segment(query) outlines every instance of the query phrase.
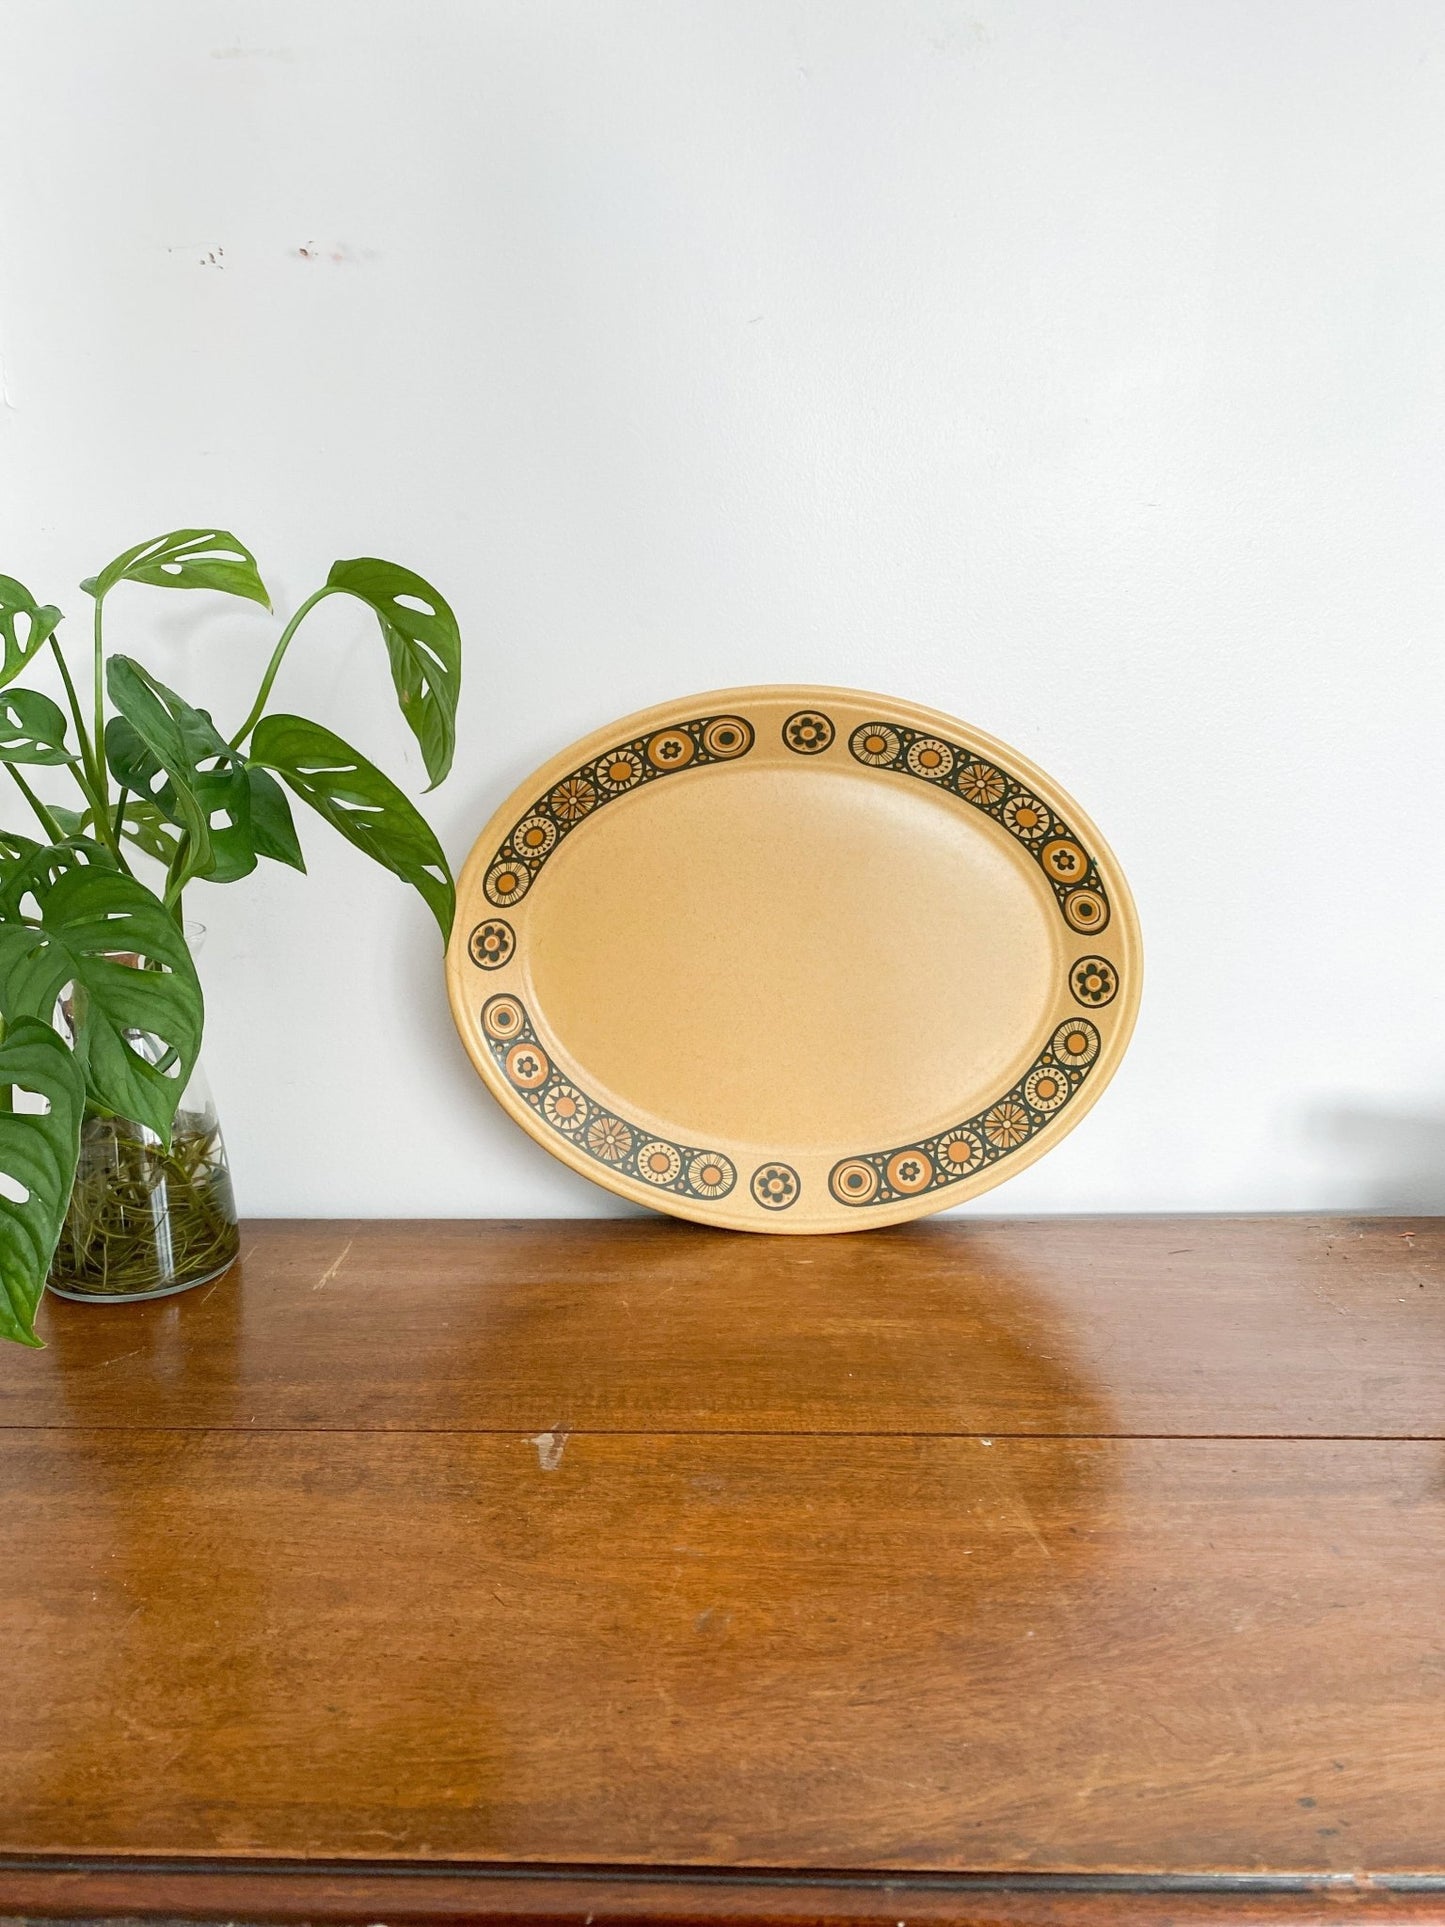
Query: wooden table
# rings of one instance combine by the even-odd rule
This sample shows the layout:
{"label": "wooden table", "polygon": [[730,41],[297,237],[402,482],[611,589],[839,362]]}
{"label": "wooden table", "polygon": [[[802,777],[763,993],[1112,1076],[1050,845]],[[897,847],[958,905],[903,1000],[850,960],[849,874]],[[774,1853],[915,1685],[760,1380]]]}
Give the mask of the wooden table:
{"label": "wooden table", "polygon": [[47,1353],[0,1352],[0,1913],[384,1921],[456,1918],[1061,1923],[1445,1916],[1445,1221],[1153,1219],[950,1222],[821,1240],[744,1237],[660,1221],[547,1224],[273,1223],[247,1227],[240,1273],[210,1289],[136,1308],[47,1306]]}

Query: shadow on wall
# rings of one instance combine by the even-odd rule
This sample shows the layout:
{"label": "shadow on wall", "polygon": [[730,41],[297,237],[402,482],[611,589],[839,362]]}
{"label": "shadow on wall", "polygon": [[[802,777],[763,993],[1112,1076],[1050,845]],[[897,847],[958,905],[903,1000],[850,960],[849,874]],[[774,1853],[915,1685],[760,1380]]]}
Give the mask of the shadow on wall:
{"label": "shadow on wall", "polygon": [[1445,1113],[1388,1111],[1340,1104],[1316,1112],[1311,1135],[1340,1155],[1349,1189],[1358,1195],[1358,1208],[1400,1214],[1445,1214]]}

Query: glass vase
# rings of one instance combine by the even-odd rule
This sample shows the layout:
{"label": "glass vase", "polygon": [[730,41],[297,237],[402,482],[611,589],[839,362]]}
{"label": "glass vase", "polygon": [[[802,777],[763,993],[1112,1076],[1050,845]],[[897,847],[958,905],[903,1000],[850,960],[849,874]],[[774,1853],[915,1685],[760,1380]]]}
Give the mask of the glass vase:
{"label": "glass vase", "polygon": [[[127,1302],[177,1293],[220,1277],[239,1256],[239,1234],[228,1160],[216,1111],[205,1073],[197,1062],[177,1109],[168,1150],[154,1131],[140,1123],[87,1110],[82,1126],[79,1160],[69,1206],[50,1270],[47,1288],[61,1297],[87,1301]],[[153,1064],[164,1063],[167,1047],[149,1032],[128,1032],[127,1041]],[[193,954],[199,947],[201,928],[188,925],[187,935]]]}

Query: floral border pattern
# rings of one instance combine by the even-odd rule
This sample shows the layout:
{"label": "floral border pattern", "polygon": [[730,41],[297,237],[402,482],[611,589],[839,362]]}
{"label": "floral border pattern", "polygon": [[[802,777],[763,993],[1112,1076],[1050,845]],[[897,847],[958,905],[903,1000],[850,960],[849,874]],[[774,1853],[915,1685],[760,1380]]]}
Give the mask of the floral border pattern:
{"label": "floral border pattern", "polygon": [[[835,1202],[853,1208],[891,1205],[962,1182],[1009,1157],[1056,1122],[1084,1084],[1103,1050],[1100,1032],[1086,1017],[1058,1022],[1044,1048],[1012,1087],[980,1112],[926,1139],[838,1160],[828,1175],[828,1191]],[[854,760],[943,788],[1000,825],[1039,865],[1068,927],[1087,936],[1105,929],[1112,913],[1097,862],[1053,809],[1002,766],[962,744],[881,720],[857,726],[846,740]],[[505,994],[490,998],[481,1011],[483,1036],[505,1082],[541,1121],[601,1165],[649,1188],[704,1202],[726,1197],[738,1186],[736,1165],[720,1152],[659,1139],[605,1108],[569,1081],[552,1062],[519,998]],[[563,777],[525,810],[489,861],[484,888],[497,907],[520,901],[553,851],[580,822],[611,800],[675,771],[738,760],[755,746],[754,726],[740,715],[694,718],[623,742]],[[1119,966],[1092,953],[1074,961],[1067,980],[1075,1002],[1096,1009],[1113,1001],[1120,987]],[[788,1210],[803,1190],[794,1167],[776,1160],[758,1166],[746,1186],[754,1202],[769,1211]],[[819,755],[835,742],[834,721],[821,711],[802,711],[785,720],[781,740],[798,755]],[[516,943],[510,924],[495,916],[472,931],[468,953],[482,969],[497,969],[510,960]]]}
{"label": "floral border pattern", "polygon": [[752,748],[756,737],[752,725],[742,717],[725,715],[691,720],[625,741],[569,773],[528,807],[488,863],[484,887],[489,902],[500,908],[520,902],[541,869],[569,833],[597,809],[647,783],[682,770],[737,760]]}
{"label": "floral border pattern", "polygon": [[839,1204],[856,1207],[895,1204],[919,1193],[953,1185],[1008,1157],[1053,1123],[1083,1085],[1100,1054],[1100,1031],[1087,1018],[1075,1018],[1056,1025],[1048,1044],[1012,1088],[980,1112],[928,1138],[892,1148],[840,1160],[829,1174],[829,1192]]}
{"label": "floral border pattern", "polygon": [[964,746],[904,726],[880,722],[863,723],[851,732],[848,749],[856,760],[872,768],[888,769],[949,791],[1005,828],[1038,864],[1070,928],[1087,936],[1104,930],[1110,919],[1110,907],[1097,864],[1073,830],[1024,784],[989,759]]}
{"label": "floral border pattern", "polygon": [[653,1189],[709,1202],[728,1195],[736,1186],[737,1172],[731,1160],[718,1152],[658,1138],[605,1108],[562,1075],[541,1043],[525,1007],[515,995],[503,994],[490,998],[481,1010],[481,1028],[492,1056],[508,1085],[549,1128],[607,1169],[628,1176]]}

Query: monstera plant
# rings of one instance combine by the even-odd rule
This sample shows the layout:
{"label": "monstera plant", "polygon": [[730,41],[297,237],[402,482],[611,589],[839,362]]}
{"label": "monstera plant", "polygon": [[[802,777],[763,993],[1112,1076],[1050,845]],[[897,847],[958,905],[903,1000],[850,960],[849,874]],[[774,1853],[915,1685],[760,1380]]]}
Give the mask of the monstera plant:
{"label": "monstera plant", "polygon": [[[372,558],[338,562],[282,629],[249,712],[231,734],[128,655],[106,655],[103,623],[110,598],[135,586],[219,592],[272,606],[251,552],[226,531],[184,529],[131,547],[80,587],[91,600],[89,705],[83,704],[61,632],[62,611],[0,574],[0,760],[30,819],[26,832],[0,831],[0,1338],[35,1345],[34,1313],[63,1235],[77,1264],[88,1262],[87,1241],[114,1236],[117,1222],[153,1224],[170,1254],[187,1232],[179,1203],[216,1175],[205,1146],[181,1146],[182,1104],[201,1045],[204,1006],[181,909],[191,882],[234,883],[266,860],[305,870],[289,797],[297,797],[359,849],[417,889],[447,937],[453,916],[454,887],[440,843],[413,804],[382,771],[320,723],[267,708],[278,672],[301,622],[325,597],[351,596],[375,613],[397,697],[434,788],[451,768],[460,677],[460,637],[453,613],[433,586],[404,567]],[[66,706],[16,679],[48,657]],[[85,1214],[76,1216],[83,1143],[97,1147]],[[64,772],[72,803],[49,801],[55,778],[25,771]]]}

